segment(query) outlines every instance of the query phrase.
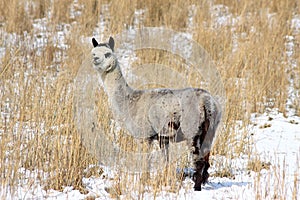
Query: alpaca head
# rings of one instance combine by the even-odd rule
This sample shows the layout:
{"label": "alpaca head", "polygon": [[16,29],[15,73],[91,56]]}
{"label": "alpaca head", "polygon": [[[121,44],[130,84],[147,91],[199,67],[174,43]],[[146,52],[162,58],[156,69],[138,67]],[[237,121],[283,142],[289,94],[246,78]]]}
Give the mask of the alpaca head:
{"label": "alpaca head", "polygon": [[92,51],[93,61],[92,59],[93,65],[93,66],[96,70],[102,74],[105,73],[109,73],[109,72],[114,70],[116,66],[117,62],[116,57],[113,52],[114,50],[114,40],[111,36],[108,43],[98,43],[94,37],[92,40],[92,42],[94,47]]}

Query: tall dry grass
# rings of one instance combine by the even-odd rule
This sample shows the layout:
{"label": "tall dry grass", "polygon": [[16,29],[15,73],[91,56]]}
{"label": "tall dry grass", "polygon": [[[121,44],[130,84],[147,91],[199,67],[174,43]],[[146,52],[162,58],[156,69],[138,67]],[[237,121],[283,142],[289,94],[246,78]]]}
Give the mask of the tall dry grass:
{"label": "tall dry grass", "polygon": [[[299,2],[295,0],[287,1],[253,1],[247,0],[237,1],[215,0],[214,5],[221,4],[226,6],[217,12],[229,17],[230,24],[220,24],[216,23],[211,1],[180,0],[159,2],[153,0],[139,1],[135,0],[127,1],[75,1],[67,0],[50,2],[45,0],[21,1],[0,1],[0,44],[6,49],[0,63],[0,106],[1,110],[0,131],[0,168],[1,186],[13,186],[19,184],[22,177],[20,167],[36,173],[44,188],[61,190],[65,186],[71,186],[84,192],[82,179],[85,175],[84,170],[90,165],[101,161],[90,155],[81,142],[74,120],[73,105],[74,89],[72,85],[82,61],[89,46],[81,41],[83,37],[92,36],[102,20],[102,31],[106,37],[117,34],[124,30],[144,26],[162,26],[179,31],[186,31],[192,34],[194,39],[206,49],[215,62],[224,82],[227,96],[226,114],[212,153],[232,158],[242,154],[251,155],[253,150],[249,133],[246,128],[242,133],[236,127],[236,121],[241,119],[243,128],[249,124],[249,115],[254,112],[263,112],[268,108],[278,108],[280,112],[286,113],[286,103],[289,94],[287,89],[290,85],[290,78],[294,80],[294,93],[299,95],[300,86],[299,49],[294,47],[294,54],[289,58],[286,53],[286,35],[295,35],[294,44],[299,47],[300,36],[293,33],[290,22],[295,13],[299,13]],[[176,166],[171,166],[150,180],[148,174],[142,174],[141,182],[134,182],[131,188],[138,191],[142,199],[145,186],[150,185],[158,192],[166,185],[171,185],[171,191],[178,191],[177,181],[181,179],[173,173]],[[183,66],[173,61],[179,58],[157,51],[137,52],[141,62],[153,61],[170,64],[181,73]],[[46,41],[41,48],[33,48],[32,39],[37,35],[33,32],[35,20],[41,18],[47,19],[47,32]],[[103,89],[99,95],[99,124],[108,130],[111,117]],[[132,182],[128,173],[121,171],[115,181],[116,188],[112,194],[118,196],[126,191],[126,186]],[[60,25],[71,24],[70,33],[65,37],[66,49],[60,47],[53,39]],[[125,148],[129,146],[134,147],[132,139],[119,133],[118,143]],[[300,115],[300,102],[296,97],[291,107]],[[189,81],[191,85],[197,85],[195,75],[190,73]],[[293,69],[289,60],[294,59],[298,67]],[[193,15],[192,28],[188,19]],[[57,55],[66,55],[58,60]],[[228,172],[219,172],[220,177]],[[143,11],[141,15],[137,15],[136,11]],[[16,35],[11,37],[6,34]],[[191,14],[192,6],[194,10]]]}

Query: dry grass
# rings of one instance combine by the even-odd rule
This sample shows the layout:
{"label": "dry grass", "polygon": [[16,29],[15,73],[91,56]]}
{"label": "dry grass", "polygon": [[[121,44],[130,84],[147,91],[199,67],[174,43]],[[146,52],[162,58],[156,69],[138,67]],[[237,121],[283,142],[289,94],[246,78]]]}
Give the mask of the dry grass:
{"label": "dry grass", "polygon": [[[0,1],[0,43],[5,49],[5,53],[0,63],[0,108],[1,112],[0,129],[0,185],[16,185],[20,177],[18,170],[22,167],[30,171],[41,170],[38,177],[44,188],[61,189],[65,186],[71,186],[84,192],[82,181],[84,169],[97,161],[82,145],[78,131],[74,123],[73,102],[74,89],[72,85],[86,52],[90,47],[82,43],[81,36],[92,36],[102,19],[102,32],[108,37],[129,28],[144,26],[162,26],[176,30],[190,32],[195,40],[205,48],[213,59],[224,81],[227,97],[226,114],[212,153],[231,158],[242,154],[251,155],[253,150],[247,129],[241,133],[236,128],[236,120],[243,120],[242,127],[247,127],[251,112],[263,112],[268,108],[278,108],[281,112],[286,113],[286,104],[290,79],[294,80],[294,94],[299,96],[300,86],[300,53],[299,49],[300,39],[299,34],[294,37],[295,48],[292,56],[287,58],[286,35],[293,35],[290,22],[293,12],[299,13],[300,4],[297,0],[285,1],[252,1],[248,0],[236,1],[219,0],[214,3],[228,6],[228,10],[220,11],[225,15],[231,12],[230,19],[240,18],[238,22],[233,24],[216,24],[210,10],[211,1],[180,0],[159,2],[154,0],[138,1],[114,1],[78,0],[76,4],[71,0],[56,0],[52,2],[43,0],[24,1],[26,0]],[[132,188],[139,192],[142,199],[145,186],[150,185],[158,193],[164,185],[171,186],[170,191],[178,191],[180,178],[174,174],[175,166],[171,166],[149,180],[147,173],[142,175],[142,181],[133,183]],[[174,66],[174,70],[183,73],[187,73],[184,69],[185,63],[175,56],[153,51],[137,52],[140,63],[153,61]],[[99,90],[98,113],[99,124],[109,133],[111,116],[104,92]],[[37,37],[33,27],[35,19],[47,18],[47,36],[43,48],[33,48],[32,40]],[[120,172],[115,182],[117,186],[114,195],[118,196],[126,189],[125,185],[131,182],[131,176],[125,172]],[[68,48],[60,47],[55,39],[56,31],[66,24],[71,24],[70,33],[64,38]],[[121,147],[133,150],[137,144],[130,137],[122,135],[122,130],[117,139]],[[260,171],[265,166],[258,159],[248,164],[249,169]],[[189,84],[198,85],[194,80],[202,79],[189,71]],[[296,97],[291,107],[300,115],[300,102]],[[194,4],[193,28],[189,26],[188,19]],[[15,33],[13,42],[9,42],[5,33]],[[140,17],[135,14],[136,10],[146,10]],[[293,59],[297,67],[293,69],[289,59]],[[57,55],[64,55],[61,59],[57,59]],[[225,140],[228,144],[224,145]]]}

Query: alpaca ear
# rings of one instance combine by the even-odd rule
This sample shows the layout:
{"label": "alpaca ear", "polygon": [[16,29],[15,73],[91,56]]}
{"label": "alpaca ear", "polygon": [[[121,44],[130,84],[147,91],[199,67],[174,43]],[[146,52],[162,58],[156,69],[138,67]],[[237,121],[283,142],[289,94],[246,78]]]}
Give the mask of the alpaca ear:
{"label": "alpaca ear", "polygon": [[108,43],[110,48],[111,48],[112,51],[114,51],[114,40],[111,36],[109,39],[109,43]]}
{"label": "alpaca ear", "polygon": [[97,47],[98,45],[98,43],[95,38],[92,38],[92,42],[94,47]]}

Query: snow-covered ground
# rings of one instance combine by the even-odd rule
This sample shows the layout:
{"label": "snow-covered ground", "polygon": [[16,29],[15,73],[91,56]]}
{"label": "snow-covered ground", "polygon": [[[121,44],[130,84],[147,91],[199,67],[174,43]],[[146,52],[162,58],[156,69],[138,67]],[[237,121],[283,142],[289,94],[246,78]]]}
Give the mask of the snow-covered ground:
{"label": "snow-covered ground", "polygon": [[[300,117],[285,117],[280,113],[273,111],[260,115],[253,114],[251,126],[247,129],[251,131],[257,155],[267,166],[258,172],[254,172],[247,169],[248,158],[243,156],[237,159],[231,160],[234,178],[209,177],[209,183],[204,186],[202,191],[197,192],[193,191],[193,182],[188,178],[183,181],[182,189],[177,193],[171,193],[166,191],[156,195],[156,199],[196,199],[255,199],[259,197],[263,199],[278,199],[283,196],[287,199],[292,199],[293,195],[300,198],[300,165],[299,161],[300,151]],[[94,197],[99,200],[106,199],[112,199],[110,195],[107,191],[111,184],[111,179],[114,175],[112,170],[103,166],[104,173],[99,177],[91,177],[83,179],[84,184],[89,193],[84,195],[71,187],[67,187],[61,192],[53,190],[44,191],[38,182],[33,182],[24,186],[21,182],[16,194],[13,195],[12,199],[30,199],[59,199],[63,200],[68,199],[84,199],[88,197]],[[133,192],[129,194],[120,195],[120,199],[138,199],[138,195]],[[150,190],[143,195],[144,199],[154,199],[154,195]],[[20,170],[20,173],[31,175],[25,170]],[[216,169],[212,166],[210,173],[213,174]],[[212,160],[217,159],[226,159],[222,158],[213,157]],[[31,177],[33,181],[36,178]]]}

